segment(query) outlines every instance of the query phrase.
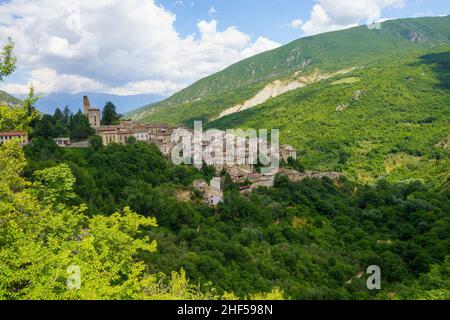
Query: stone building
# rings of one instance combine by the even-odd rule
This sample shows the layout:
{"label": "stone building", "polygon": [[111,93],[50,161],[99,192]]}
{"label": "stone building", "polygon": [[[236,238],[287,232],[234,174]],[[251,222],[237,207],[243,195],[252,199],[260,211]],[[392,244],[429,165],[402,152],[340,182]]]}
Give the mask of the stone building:
{"label": "stone building", "polygon": [[295,160],[297,159],[297,152],[295,148],[290,145],[281,145],[280,148],[280,155],[282,160],[286,162],[288,162],[288,159],[291,158]]}
{"label": "stone building", "polygon": [[202,193],[204,201],[210,206],[216,206],[223,201],[224,194],[221,187],[222,180],[220,177],[216,177],[211,180],[209,185],[203,180],[197,180],[193,182],[193,187]]}
{"label": "stone building", "polygon": [[[173,145],[171,139],[174,128],[166,125],[155,125],[145,124],[129,120],[121,120],[118,125],[101,125],[96,127],[94,123],[90,121],[92,127],[96,129],[97,135],[101,137],[103,144],[106,146],[113,143],[121,144],[125,144],[130,137],[134,137],[137,141],[153,143],[159,148],[162,154],[166,156],[170,155]],[[95,119],[96,116],[91,116],[91,119]],[[91,113],[95,111],[87,111]],[[87,109],[90,110],[96,110],[94,109]],[[86,100],[88,104],[88,100]]]}
{"label": "stone building", "polygon": [[91,107],[90,104],[88,96],[84,96],[83,99],[84,110],[84,114],[88,117],[91,127],[95,129],[99,128],[101,126],[101,122],[100,109]]}

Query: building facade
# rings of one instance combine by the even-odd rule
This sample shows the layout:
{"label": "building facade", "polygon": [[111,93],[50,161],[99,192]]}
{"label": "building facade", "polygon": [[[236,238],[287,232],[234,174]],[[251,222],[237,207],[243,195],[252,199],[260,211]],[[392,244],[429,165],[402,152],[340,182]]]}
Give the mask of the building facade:
{"label": "building facade", "polygon": [[286,162],[291,158],[295,160],[297,159],[297,152],[295,148],[290,145],[281,145],[280,147],[280,151],[281,159]]}
{"label": "building facade", "polygon": [[1,144],[6,141],[9,141],[15,139],[19,139],[22,146],[23,146],[29,143],[28,137],[28,133],[24,132],[2,132],[4,133],[0,133],[0,144]]}

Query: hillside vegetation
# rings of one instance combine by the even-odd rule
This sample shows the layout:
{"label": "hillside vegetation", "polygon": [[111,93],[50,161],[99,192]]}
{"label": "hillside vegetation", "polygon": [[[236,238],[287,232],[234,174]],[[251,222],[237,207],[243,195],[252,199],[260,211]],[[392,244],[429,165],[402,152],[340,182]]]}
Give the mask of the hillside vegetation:
{"label": "hillside vegetation", "polygon": [[387,57],[398,56],[416,51],[423,51],[449,42],[450,34],[450,16],[445,17],[423,18],[395,20],[384,22],[380,30],[371,30],[364,26],[336,32],[327,33],[300,39],[282,47],[250,58],[231,66],[223,71],[208,77],[183,90],[162,102],[141,108],[127,115],[135,119],[150,122],[166,122],[172,124],[188,123],[195,119],[209,120],[216,117],[224,110],[251,98],[270,81],[292,77],[297,72],[307,74],[317,71],[324,73],[333,72],[347,68],[362,66]]}
{"label": "hillside vegetation", "polygon": [[[258,292],[272,292],[287,299],[446,299],[450,297],[449,276],[450,260],[448,256],[450,243],[449,192],[436,192],[419,182],[393,184],[381,179],[375,186],[363,185],[344,179],[335,184],[327,178],[291,183],[284,177],[277,177],[274,189],[261,188],[248,195],[240,194],[236,185],[226,184],[224,203],[215,208],[205,205],[198,194],[189,188],[194,179],[212,177],[208,167],[200,172],[191,167],[175,166],[161,155],[156,147],[142,143],[75,150],[58,148],[52,140],[35,138],[32,145],[26,148],[27,164],[23,175],[32,185],[39,199],[67,208],[81,208],[91,224],[84,239],[85,224],[57,229],[64,219],[73,226],[70,213],[59,214],[46,211],[33,213],[30,220],[14,211],[9,219],[29,220],[25,231],[29,230],[31,236],[38,232],[31,228],[32,223],[50,230],[36,238],[45,240],[47,232],[56,237],[61,233],[69,240],[57,244],[62,249],[53,248],[54,242],[41,246],[43,258],[34,254],[29,259],[33,268],[44,266],[54,255],[63,259],[30,278],[28,266],[23,270],[13,263],[22,256],[13,252],[17,245],[5,236],[6,252],[11,259],[4,259],[7,270],[14,270],[18,276],[4,280],[6,284],[2,297],[12,297],[19,290],[18,298],[28,298],[27,292],[35,292],[51,278],[56,285],[62,285],[66,265],[74,261],[88,271],[88,283],[79,294],[87,294],[94,283],[96,267],[87,267],[91,257],[96,264],[99,254],[106,272],[101,278],[103,286],[96,288],[93,296],[132,299],[152,298],[158,283],[150,281],[150,297],[146,295],[147,289],[140,279],[132,278],[134,291],[124,290],[128,282],[114,280],[115,265],[119,263],[121,275],[131,276],[133,261],[140,261],[138,277],[149,275],[156,281],[153,275],[183,269],[191,282],[205,284],[200,290],[210,294],[187,296],[183,293],[174,297],[184,299],[218,296],[230,297],[229,292],[240,298],[255,296]],[[365,269],[372,264],[380,266],[383,273],[382,290],[374,292],[367,289]],[[41,297],[77,298],[62,288],[48,287]],[[65,249],[76,245],[69,239],[81,234],[81,252],[64,257]],[[158,245],[150,250],[134,251],[140,239],[154,239]],[[179,201],[176,190],[191,190],[191,196]],[[153,224],[136,229],[147,220],[143,217],[155,217],[159,228]],[[210,281],[216,289],[213,294],[207,289]],[[33,244],[23,241],[21,252]],[[122,209],[127,206],[139,216]],[[90,248],[91,235],[96,237]],[[65,182],[71,182],[69,190]]]}
{"label": "hillside vegetation", "polygon": [[17,106],[22,105],[23,102],[20,100],[12,96],[5,92],[0,90],[0,105],[5,106]]}
{"label": "hillside vegetation", "polygon": [[343,171],[348,176],[363,181],[369,181],[386,176],[391,180],[402,180],[410,178],[422,179],[440,186],[449,179],[449,150],[442,145],[449,134],[450,106],[450,46],[432,53],[409,55],[401,58],[384,60],[354,71],[341,77],[327,80],[291,92],[270,100],[252,109],[228,116],[208,124],[208,127],[221,128],[280,128],[281,143],[291,143],[297,148],[302,162],[308,169]]}

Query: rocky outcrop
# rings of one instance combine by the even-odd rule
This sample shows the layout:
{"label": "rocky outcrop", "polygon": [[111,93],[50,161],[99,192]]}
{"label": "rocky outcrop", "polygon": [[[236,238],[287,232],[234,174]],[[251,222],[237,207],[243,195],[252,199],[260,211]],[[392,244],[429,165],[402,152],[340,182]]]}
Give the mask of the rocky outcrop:
{"label": "rocky outcrop", "polygon": [[426,41],[426,39],[424,35],[419,33],[413,32],[412,31],[409,35],[409,38],[411,42],[416,43],[422,43]]}
{"label": "rocky outcrop", "polygon": [[358,90],[354,92],[352,96],[351,103],[344,103],[337,106],[336,109],[337,112],[341,112],[351,107],[353,103],[358,102],[360,99],[365,93],[365,91],[363,90]]}
{"label": "rocky outcrop", "polygon": [[450,135],[448,136],[443,140],[436,145],[438,147],[444,149],[450,150]]}
{"label": "rocky outcrop", "polygon": [[345,110],[351,106],[347,103],[343,104],[341,104],[336,107],[336,111],[339,112],[341,112]]}
{"label": "rocky outcrop", "polygon": [[360,100],[360,99],[365,93],[366,92],[362,90],[358,90],[354,92],[352,97],[352,101],[356,102]]}
{"label": "rocky outcrop", "polygon": [[290,91],[298,89],[314,83],[320,81],[324,80],[353,71],[356,68],[349,68],[351,69],[346,69],[333,73],[325,73],[315,72],[309,75],[302,75],[301,72],[296,72],[291,80],[275,80],[267,85],[252,98],[243,103],[229,108],[223,111],[218,117],[212,120],[216,120],[235,113],[245,111],[263,103],[272,98],[274,98]]}
{"label": "rocky outcrop", "polygon": [[335,172],[321,172],[313,171],[299,172],[295,170],[289,169],[280,168],[278,171],[279,174],[287,176],[291,182],[299,182],[309,178],[310,179],[317,179],[328,178],[334,181],[338,181],[343,175],[341,173]]}

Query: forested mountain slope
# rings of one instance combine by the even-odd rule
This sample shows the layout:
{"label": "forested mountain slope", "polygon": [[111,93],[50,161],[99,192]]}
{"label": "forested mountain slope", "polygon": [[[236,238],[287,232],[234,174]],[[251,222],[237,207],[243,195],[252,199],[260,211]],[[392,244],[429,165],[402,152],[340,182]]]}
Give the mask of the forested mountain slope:
{"label": "forested mountain slope", "polygon": [[313,84],[270,100],[249,110],[228,116],[208,124],[210,128],[280,128],[281,142],[293,144],[299,151],[299,158],[307,168],[321,170],[337,170],[361,181],[372,181],[383,176],[393,180],[421,179],[439,186],[449,180],[449,150],[448,145],[450,110],[450,47],[446,46],[432,53],[424,53],[412,54],[395,59],[386,59],[344,75]]}
{"label": "forested mountain slope", "polygon": [[387,21],[382,24],[380,29],[370,29],[365,26],[303,38],[274,50],[255,56],[240,62],[218,73],[201,80],[169,98],[159,103],[141,108],[127,115],[135,119],[150,122],[165,122],[173,124],[189,123],[194,119],[210,120],[215,118],[224,110],[251,98],[266,85],[270,82],[276,80],[294,78],[299,75],[308,75],[315,72],[323,73],[332,72],[354,67],[362,67],[370,63],[387,57],[398,56],[416,51],[433,48],[440,45],[449,43],[450,35],[450,16],[444,17],[405,19]]}
{"label": "forested mountain slope", "polygon": [[0,90],[0,105],[5,106],[13,106],[22,105],[22,101],[16,98],[5,92]]}

